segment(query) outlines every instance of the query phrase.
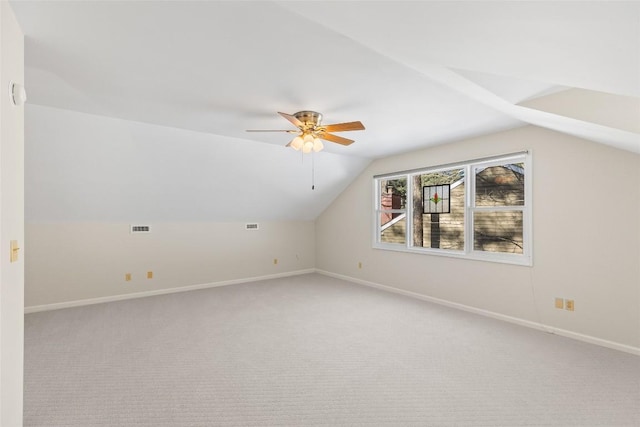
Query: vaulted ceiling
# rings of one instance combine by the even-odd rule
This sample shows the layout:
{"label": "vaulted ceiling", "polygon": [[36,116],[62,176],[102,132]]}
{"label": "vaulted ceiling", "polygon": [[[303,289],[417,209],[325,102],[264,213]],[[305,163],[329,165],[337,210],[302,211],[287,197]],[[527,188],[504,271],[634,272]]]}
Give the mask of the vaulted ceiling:
{"label": "vaulted ceiling", "polygon": [[[318,178],[327,180],[321,198],[308,199],[309,186],[291,188],[290,197],[312,206],[302,217],[314,218],[371,159],[525,125],[534,124],[635,152],[640,152],[640,116],[638,126],[619,126],[615,115],[640,115],[640,4],[635,2],[405,2],[213,1],[77,2],[12,0],[12,6],[26,37],[26,82],[30,104],[214,135],[226,144],[247,147],[243,158],[272,186],[273,162],[279,165],[278,179],[287,174],[288,133],[246,133],[245,129],[292,129],[291,125],[275,113],[308,110],[323,112],[325,124],[361,120],[367,130],[342,134],[357,141],[348,147],[325,143],[324,170]],[[613,112],[603,119],[574,106],[591,104]],[[334,161],[342,172],[338,181],[329,179]],[[273,146],[268,151],[251,149],[262,144]],[[292,169],[290,177],[301,173]]]}

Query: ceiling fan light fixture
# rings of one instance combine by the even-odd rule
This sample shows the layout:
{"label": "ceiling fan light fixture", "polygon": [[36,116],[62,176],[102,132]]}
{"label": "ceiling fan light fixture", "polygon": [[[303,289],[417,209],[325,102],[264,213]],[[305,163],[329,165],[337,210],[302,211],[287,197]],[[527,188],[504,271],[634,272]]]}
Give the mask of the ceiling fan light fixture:
{"label": "ceiling fan light fixture", "polygon": [[301,136],[297,136],[291,141],[290,145],[294,150],[299,151],[302,147],[304,142],[302,137]]}
{"label": "ceiling fan light fixture", "polygon": [[315,138],[314,141],[313,146],[313,150],[314,152],[318,152],[322,150],[324,147],[324,146],[322,142],[319,138]]}
{"label": "ceiling fan light fixture", "polygon": [[314,146],[314,140],[313,136],[309,133],[305,133],[303,140],[304,142],[302,147],[303,153],[309,153],[313,150]]}

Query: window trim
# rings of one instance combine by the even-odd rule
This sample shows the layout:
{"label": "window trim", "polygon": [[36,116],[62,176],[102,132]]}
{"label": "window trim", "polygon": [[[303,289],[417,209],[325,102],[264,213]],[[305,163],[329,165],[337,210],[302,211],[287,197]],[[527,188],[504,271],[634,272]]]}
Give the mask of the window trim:
{"label": "window trim", "polygon": [[[373,182],[374,188],[374,229],[382,231],[380,222],[381,214],[386,213],[394,214],[395,213],[405,214],[405,220],[407,217],[408,200],[405,200],[405,209],[382,209],[380,205],[379,207],[377,202],[381,202],[381,196],[380,179],[374,178]],[[384,178],[388,180],[407,178],[407,176],[402,174],[390,174]],[[376,246],[378,238],[374,232],[373,238],[374,238],[373,244],[375,248]],[[407,194],[409,194],[409,182],[407,182]],[[391,245],[395,246],[400,244],[389,244],[381,243],[384,245]],[[409,225],[409,221],[407,221],[407,228]],[[407,243],[405,235],[405,246]]]}
{"label": "window trim", "polygon": [[[532,184],[533,180],[532,167],[532,155],[531,150],[453,163],[439,165],[384,174],[374,175],[373,180],[374,191],[373,196],[374,214],[372,248],[377,249],[431,255],[528,266],[533,266],[532,223]],[[412,222],[413,204],[411,199],[413,192],[413,176],[417,174],[431,173],[456,168],[465,169],[465,179],[464,250],[446,250],[413,246],[413,220]],[[518,161],[523,162],[525,166],[524,205],[506,206],[475,206],[475,169],[479,167],[488,167],[502,165],[510,161]],[[497,211],[521,211],[523,216],[523,254],[517,254],[474,250],[473,214],[477,212],[495,212]],[[384,210],[379,206],[381,198],[380,180],[405,178],[407,182],[405,209],[399,210]],[[406,214],[405,244],[380,242],[380,217],[383,212],[399,212]]]}

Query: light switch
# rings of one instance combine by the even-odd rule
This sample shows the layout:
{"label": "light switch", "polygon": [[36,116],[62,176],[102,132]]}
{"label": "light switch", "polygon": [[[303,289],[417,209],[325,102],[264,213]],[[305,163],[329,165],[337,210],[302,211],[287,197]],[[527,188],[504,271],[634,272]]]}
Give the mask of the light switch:
{"label": "light switch", "polygon": [[18,253],[20,249],[18,246],[18,241],[16,240],[11,240],[10,243],[10,261],[11,263],[19,261],[18,260]]}

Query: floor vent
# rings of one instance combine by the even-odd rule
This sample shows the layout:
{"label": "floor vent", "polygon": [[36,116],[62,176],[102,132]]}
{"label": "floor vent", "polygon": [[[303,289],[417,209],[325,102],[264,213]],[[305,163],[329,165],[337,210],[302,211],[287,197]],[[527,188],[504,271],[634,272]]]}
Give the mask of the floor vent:
{"label": "floor vent", "polygon": [[259,228],[259,227],[258,223],[249,223],[245,224],[245,229],[248,230],[258,230]]}
{"label": "floor vent", "polygon": [[150,233],[151,231],[151,226],[147,225],[131,225],[130,228],[130,233]]}

